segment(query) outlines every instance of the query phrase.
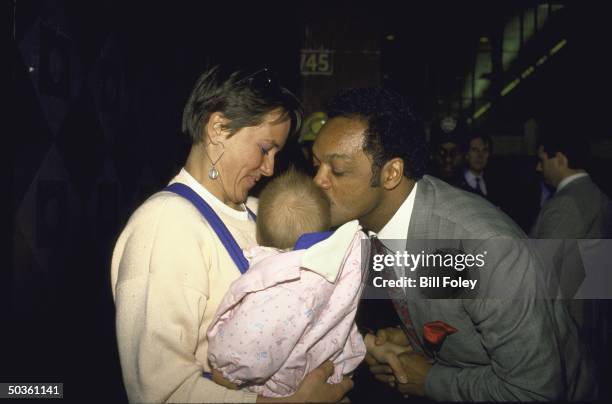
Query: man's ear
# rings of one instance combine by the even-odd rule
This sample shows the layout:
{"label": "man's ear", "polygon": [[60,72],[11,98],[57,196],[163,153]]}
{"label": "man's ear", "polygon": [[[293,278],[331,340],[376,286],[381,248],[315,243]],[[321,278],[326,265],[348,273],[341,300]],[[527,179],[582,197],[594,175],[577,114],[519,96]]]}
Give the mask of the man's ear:
{"label": "man's ear", "polygon": [[223,114],[219,112],[214,112],[209,118],[207,123],[204,127],[204,132],[202,135],[204,140],[208,137],[209,141],[215,144],[225,139],[229,135],[228,131],[223,128],[228,122],[227,118],[225,118]]}
{"label": "man's ear", "polygon": [[381,183],[383,187],[387,190],[393,189],[399,185],[402,179],[404,170],[404,161],[400,158],[393,158],[385,163],[382,168],[381,173]]}
{"label": "man's ear", "polygon": [[561,152],[557,152],[555,157],[556,157],[558,165],[559,165],[564,168],[569,168],[569,163],[567,157],[564,153]]}

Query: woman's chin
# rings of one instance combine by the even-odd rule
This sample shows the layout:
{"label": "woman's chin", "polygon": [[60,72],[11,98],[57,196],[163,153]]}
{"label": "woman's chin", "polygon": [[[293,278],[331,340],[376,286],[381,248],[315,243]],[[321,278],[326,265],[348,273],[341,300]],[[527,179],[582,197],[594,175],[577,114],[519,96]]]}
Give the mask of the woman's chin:
{"label": "woman's chin", "polygon": [[249,189],[244,189],[241,193],[237,194],[233,200],[236,206],[239,206],[245,203],[246,203],[247,197],[248,199],[249,192],[251,188],[247,188]]}
{"label": "woman's chin", "polygon": [[242,185],[241,190],[241,195],[237,195],[242,198],[243,198],[243,202],[245,202],[252,188],[256,185],[256,181],[252,179],[246,179]]}

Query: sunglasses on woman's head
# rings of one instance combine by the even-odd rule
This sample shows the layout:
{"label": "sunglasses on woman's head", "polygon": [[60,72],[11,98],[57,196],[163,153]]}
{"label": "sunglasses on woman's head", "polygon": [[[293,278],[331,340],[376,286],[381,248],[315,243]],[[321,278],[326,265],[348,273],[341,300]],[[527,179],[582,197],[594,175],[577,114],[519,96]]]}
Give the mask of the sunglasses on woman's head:
{"label": "sunglasses on woman's head", "polygon": [[[279,82],[275,73],[267,67],[260,69],[237,81],[236,85],[247,83],[249,87],[262,94],[270,96],[293,99],[295,105],[301,105],[299,99],[287,89],[282,87]],[[299,128],[301,124],[301,116],[295,115],[297,128]]]}
{"label": "sunglasses on woman's head", "polygon": [[276,82],[274,74],[269,68],[265,67],[237,81],[236,84],[241,84],[247,82],[251,85],[258,84],[262,84],[265,86],[269,86]]}

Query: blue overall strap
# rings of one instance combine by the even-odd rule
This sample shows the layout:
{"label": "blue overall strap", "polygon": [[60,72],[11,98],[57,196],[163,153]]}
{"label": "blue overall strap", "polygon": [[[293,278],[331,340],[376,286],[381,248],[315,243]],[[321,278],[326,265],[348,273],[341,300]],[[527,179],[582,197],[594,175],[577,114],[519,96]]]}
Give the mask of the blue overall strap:
{"label": "blue overall strap", "polygon": [[334,232],[328,231],[324,232],[305,233],[300,236],[295,243],[294,250],[306,249],[317,243],[326,239]]}
{"label": "blue overall strap", "polygon": [[181,183],[173,183],[163,190],[173,192],[190,201],[200,212],[211,226],[226,249],[232,259],[242,274],[246,272],[248,268],[248,262],[239,246],[225,225],[213,210],[196,192],[186,185]]}
{"label": "blue overall strap", "polygon": [[255,213],[246,205],[246,204],[245,202],[244,206],[249,215],[253,221],[256,221],[257,217]]}

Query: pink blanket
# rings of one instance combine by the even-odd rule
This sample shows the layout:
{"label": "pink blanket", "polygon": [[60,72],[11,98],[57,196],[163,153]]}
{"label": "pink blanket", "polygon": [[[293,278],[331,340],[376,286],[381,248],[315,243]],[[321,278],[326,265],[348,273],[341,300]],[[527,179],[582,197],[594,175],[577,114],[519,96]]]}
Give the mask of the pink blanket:
{"label": "pink blanket", "polygon": [[208,331],[209,359],[212,367],[220,371],[226,379],[261,395],[273,397],[279,397],[293,394],[305,375],[329,358],[334,362],[335,370],[328,382],[339,383],[343,376],[354,370],[363,359],[366,351],[363,340],[356,327],[354,321],[362,286],[361,259],[361,240],[367,238],[363,232],[356,231],[346,251],[334,252],[343,255],[343,259],[329,262],[341,262],[334,283],[317,273],[317,268],[308,269],[301,267],[303,256],[307,250],[292,251],[283,253],[266,247],[256,247],[247,251],[246,256],[252,258],[250,269],[232,284],[220,305]]}

